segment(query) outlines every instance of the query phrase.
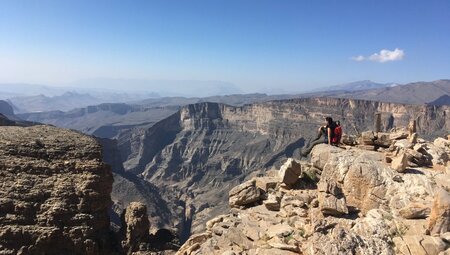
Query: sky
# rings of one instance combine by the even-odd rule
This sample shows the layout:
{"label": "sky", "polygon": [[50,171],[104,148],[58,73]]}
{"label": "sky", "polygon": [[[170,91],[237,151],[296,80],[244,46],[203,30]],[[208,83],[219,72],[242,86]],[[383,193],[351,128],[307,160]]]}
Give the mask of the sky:
{"label": "sky", "polygon": [[0,5],[0,83],[13,82],[34,83],[63,86],[78,80],[101,78],[112,79],[221,81],[234,84],[246,92],[277,91],[296,91],[360,80],[402,83],[450,78],[450,0],[415,1],[411,0],[350,0],[346,1],[330,0],[284,0],[280,1],[252,0],[162,0],[158,1],[70,0],[1,0]]}

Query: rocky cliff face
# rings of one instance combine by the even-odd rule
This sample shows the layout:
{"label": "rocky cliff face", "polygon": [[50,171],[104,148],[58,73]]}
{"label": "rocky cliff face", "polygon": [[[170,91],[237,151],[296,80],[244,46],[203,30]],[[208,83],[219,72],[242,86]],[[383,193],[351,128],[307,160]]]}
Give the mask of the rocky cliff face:
{"label": "rocky cliff face", "polygon": [[113,181],[110,167],[102,162],[101,147],[93,138],[72,131],[46,126],[35,126],[31,127],[0,127],[0,253],[5,254],[110,254],[111,250],[108,209],[111,204],[110,194]]}
{"label": "rocky cliff face", "polygon": [[[205,232],[191,236],[176,254],[182,255],[205,254],[316,254],[358,254],[441,255],[450,254],[450,167],[448,162],[450,154],[450,140],[439,138],[432,143],[421,139],[413,141],[401,137],[396,133],[391,136],[385,148],[375,151],[366,151],[363,147],[318,145],[312,151],[311,159],[307,161],[288,160],[279,170],[267,171],[266,176],[253,178],[233,188],[229,193],[230,213],[221,215],[207,222]],[[431,168],[416,164],[412,156],[405,159],[406,168],[400,168],[390,158],[393,151],[410,155],[432,155],[435,162]]]}
{"label": "rocky cliff face", "polygon": [[226,194],[233,186],[252,176],[263,173],[274,166],[278,166],[287,157],[298,156],[299,148],[308,143],[309,138],[314,136],[318,126],[323,125],[324,116],[330,116],[341,121],[345,133],[352,134],[374,127],[374,113],[382,113],[381,130],[388,130],[396,126],[406,126],[410,120],[416,119],[417,131],[423,136],[435,136],[450,130],[449,107],[406,105],[358,100],[323,98],[308,98],[269,102],[235,107],[213,103],[204,103],[186,106],[177,113],[145,130],[138,130],[118,139],[118,145],[123,161],[125,171],[138,175],[159,189],[172,215],[172,219],[162,225],[171,223],[184,237],[203,228],[203,223],[208,219],[227,209],[222,201],[226,200]]}

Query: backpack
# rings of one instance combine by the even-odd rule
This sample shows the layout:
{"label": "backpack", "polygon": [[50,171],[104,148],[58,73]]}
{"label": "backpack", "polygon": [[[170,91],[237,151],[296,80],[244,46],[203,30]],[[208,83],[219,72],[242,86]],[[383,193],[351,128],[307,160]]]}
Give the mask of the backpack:
{"label": "backpack", "polygon": [[340,122],[335,122],[335,127],[333,131],[333,134],[331,142],[334,144],[339,144],[342,136],[342,128],[340,124],[338,123]]}

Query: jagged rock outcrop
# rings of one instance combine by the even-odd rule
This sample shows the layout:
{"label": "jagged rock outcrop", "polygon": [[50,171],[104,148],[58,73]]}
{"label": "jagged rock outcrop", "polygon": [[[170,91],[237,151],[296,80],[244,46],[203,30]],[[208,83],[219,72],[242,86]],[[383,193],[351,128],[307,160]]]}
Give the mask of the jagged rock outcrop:
{"label": "jagged rock outcrop", "polygon": [[279,173],[279,175],[281,182],[287,185],[291,185],[295,184],[298,180],[299,177],[302,173],[301,163],[295,161],[295,160],[291,158],[286,161],[286,163],[281,166]]}
{"label": "jagged rock outcrop", "polygon": [[141,203],[137,202],[132,202],[128,206],[123,213],[122,218],[123,221],[122,226],[123,229],[121,230],[124,236],[124,240],[122,242],[122,246],[124,250],[127,254],[131,254],[139,250],[139,246],[149,242],[149,233],[150,223],[148,219],[147,209],[145,205]]}
{"label": "jagged rock outcrop", "polygon": [[[301,166],[317,167],[319,176],[318,181],[303,173],[294,185],[284,185],[280,178],[277,185],[272,185],[268,195],[261,198],[262,202],[231,209],[230,213],[219,216],[207,222],[205,233],[192,236],[181,248],[177,254],[183,255],[200,254],[394,254],[410,255],[417,254],[429,255],[448,254],[450,250],[449,213],[449,193],[444,189],[449,187],[448,176],[440,166],[410,168],[400,173],[391,167],[391,164],[385,161],[385,152],[394,149],[400,151],[399,147],[385,148],[380,151],[370,151],[355,147],[339,148],[323,144],[317,146],[312,150],[311,162],[300,162]],[[259,178],[265,179],[273,177],[271,170],[268,176],[253,178],[250,183],[258,183]],[[430,144],[426,140],[419,140],[421,144]],[[291,158],[286,165],[293,163]],[[280,207],[273,208],[278,203]]]}
{"label": "jagged rock outcrop", "polygon": [[229,195],[229,203],[230,207],[234,207],[245,206],[260,201],[260,200],[264,194],[262,190],[258,187],[256,185],[256,181],[253,179],[242,184],[237,186],[230,190]]}
{"label": "jagged rock outcrop", "polygon": [[450,193],[442,189],[437,191],[432,205],[431,214],[429,222],[428,229],[432,235],[438,235],[443,234],[450,231]]}
{"label": "jagged rock outcrop", "polygon": [[109,219],[107,211],[111,204],[110,194],[113,181],[110,167],[102,162],[101,147],[93,138],[72,131],[46,126],[35,126],[31,127],[0,127],[0,253],[5,254],[111,254],[113,245],[110,240]]}

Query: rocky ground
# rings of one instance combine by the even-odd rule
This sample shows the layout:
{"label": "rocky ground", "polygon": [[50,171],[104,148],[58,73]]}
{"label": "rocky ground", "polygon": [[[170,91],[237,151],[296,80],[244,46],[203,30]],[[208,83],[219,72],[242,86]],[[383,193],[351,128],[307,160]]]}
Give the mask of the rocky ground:
{"label": "rocky ground", "polygon": [[347,137],[342,141],[349,145],[338,147],[320,144],[314,148],[308,161],[298,161],[290,158],[279,170],[267,172],[265,176],[253,178],[232,189],[229,194],[230,213],[216,217],[206,224],[206,232],[192,236],[181,248],[177,254],[287,254],[390,254],[415,255],[450,254],[450,164],[448,164],[450,153],[450,140],[441,138],[428,142],[403,129],[397,129],[390,133],[364,132],[356,141],[354,137]]}

